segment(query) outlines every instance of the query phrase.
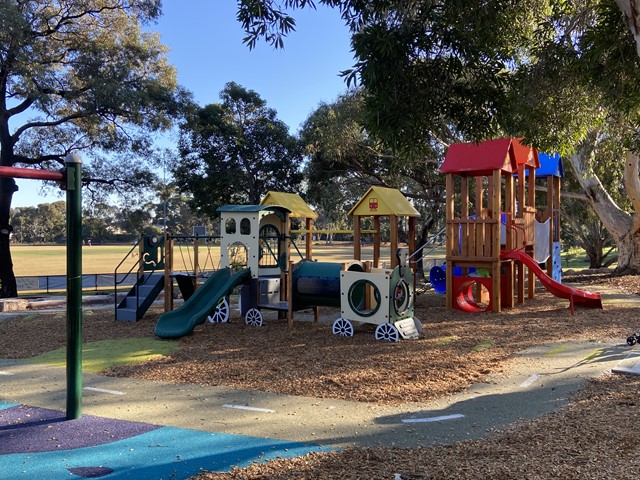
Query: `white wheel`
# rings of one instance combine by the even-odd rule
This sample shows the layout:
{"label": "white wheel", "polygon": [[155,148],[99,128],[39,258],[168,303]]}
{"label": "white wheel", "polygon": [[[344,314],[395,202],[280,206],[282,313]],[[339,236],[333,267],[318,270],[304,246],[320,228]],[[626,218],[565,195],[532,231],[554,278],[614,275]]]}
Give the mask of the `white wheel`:
{"label": "white wheel", "polygon": [[245,322],[247,325],[259,327],[263,325],[263,317],[259,309],[254,308],[250,308],[245,315]]}
{"label": "white wheel", "polygon": [[224,323],[228,322],[230,315],[230,309],[227,297],[223,297],[218,303],[215,308],[212,314],[207,317],[207,320],[211,323]]}
{"label": "white wheel", "polygon": [[343,318],[339,318],[334,321],[332,328],[332,333],[336,335],[346,336],[350,337],[354,335],[354,328],[352,324],[348,319]]}
{"label": "white wheel", "polygon": [[397,342],[399,339],[399,333],[397,329],[393,324],[389,323],[384,323],[377,326],[374,333],[376,340],[380,340],[393,342]]}

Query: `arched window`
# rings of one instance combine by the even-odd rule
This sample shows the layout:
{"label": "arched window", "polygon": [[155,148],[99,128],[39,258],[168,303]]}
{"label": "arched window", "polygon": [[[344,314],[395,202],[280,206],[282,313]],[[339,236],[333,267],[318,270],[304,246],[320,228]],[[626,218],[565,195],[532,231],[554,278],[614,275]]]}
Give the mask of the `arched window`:
{"label": "arched window", "polygon": [[231,218],[226,219],[225,228],[225,232],[228,234],[235,234],[236,232],[236,223],[235,219]]}
{"label": "arched window", "polygon": [[247,218],[243,218],[240,223],[240,234],[243,235],[250,235],[251,233],[251,223],[249,219]]}

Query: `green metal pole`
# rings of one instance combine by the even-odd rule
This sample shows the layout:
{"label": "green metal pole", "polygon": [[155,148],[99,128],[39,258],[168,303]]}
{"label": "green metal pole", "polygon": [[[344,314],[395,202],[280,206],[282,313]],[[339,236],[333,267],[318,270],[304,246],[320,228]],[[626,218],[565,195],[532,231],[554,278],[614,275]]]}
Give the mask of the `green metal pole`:
{"label": "green metal pole", "polygon": [[79,156],[72,154],[65,157],[66,175],[67,233],[67,366],[67,397],[66,416],[67,420],[78,419],[82,414],[82,237],[81,183],[82,177],[82,162]]}

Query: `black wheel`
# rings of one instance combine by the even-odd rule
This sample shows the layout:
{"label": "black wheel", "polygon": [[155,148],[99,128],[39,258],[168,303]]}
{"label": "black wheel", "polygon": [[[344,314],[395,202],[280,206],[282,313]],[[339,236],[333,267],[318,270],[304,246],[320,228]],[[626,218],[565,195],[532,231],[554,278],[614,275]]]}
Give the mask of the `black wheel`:
{"label": "black wheel", "polygon": [[627,344],[630,346],[632,346],[636,344],[637,342],[636,336],[634,335],[627,337]]}

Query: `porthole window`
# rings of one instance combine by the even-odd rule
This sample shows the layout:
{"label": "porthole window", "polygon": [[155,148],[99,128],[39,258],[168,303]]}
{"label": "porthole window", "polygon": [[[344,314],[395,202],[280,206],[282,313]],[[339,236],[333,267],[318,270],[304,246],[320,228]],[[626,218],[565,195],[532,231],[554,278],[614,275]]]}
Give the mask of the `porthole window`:
{"label": "porthole window", "polygon": [[[371,317],[379,310],[381,303],[381,293],[377,286],[372,281],[361,279],[354,282],[349,289],[348,296],[349,305],[354,312],[363,317]],[[374,294],[369,298],[371,303],[368,309],[366,299],[370,290]]]}

